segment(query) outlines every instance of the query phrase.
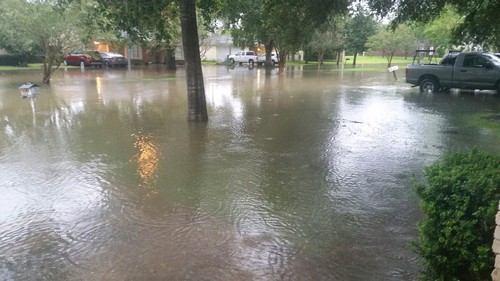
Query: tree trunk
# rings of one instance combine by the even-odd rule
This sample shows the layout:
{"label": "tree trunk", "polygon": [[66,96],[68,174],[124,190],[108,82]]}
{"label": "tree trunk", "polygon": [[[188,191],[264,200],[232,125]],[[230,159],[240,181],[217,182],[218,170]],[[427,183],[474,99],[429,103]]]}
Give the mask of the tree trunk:
{"label": "tree trunk", "polygon": [[265,65],[266,67],[270,67],[273,66],[271,57],[273,48],[274,48],[273,44],[273,40],[271,40],[266,44],[265,45]]}
{"label": "tree trunk", "polygon": [[200,54],[196,14],[196,0],[181,0],[180,6],[181,16],[182,42],[184,53],[186,72],[186,77],[188,101],[188,120],[193,121],[204,122],[208,121],[208,116],[207,111],[203,77]]}
{"label": "tree trunk", "polygon": [[169,70],[176,70],[175,55],[175,49],[171,47],[167,47],[166,52],[166,69]]}
{"label": "tree trunk", "polygon": [[[49,84],[51,79],[52,74],[59,68],[60,64],[61,63],[57,63],[56,60],[55,56],[50,56],[50,54],[47,58],[46,56],[43,63],[43,78],[42,80],[44,84]],[[54,62],[56,62],[57,65],[54,69]]]}
{"label": "tree trunk", "polygon": [[356,64],[357,54],[357,50],[355,50],[353,58],[353,66],[357,65]]}
{"label": "tree trunk", "polygon": [[286,61],[286,57],[287,57],[289,52],[287,51],[280,50],[279,55],[279,64],[278,62],[279,69],[278,71],[280,74],[284,72],[284,69]]}
{"label": "tree trunk", "polygon": [[324,55],[326,50],[322,49],[318,50],[318,55],[317,60],[318,66],[323,64],[324,62]]}
{"label": "tree trunk", "polygon": [[51,76],[52,74],[48,65],[47,66],[47,62],[44,61],[43,66],[44,71],[43,72],[43,78],[42,80],[44,84],[49,84],[51,79]]}
{"label": "tree trunk", "polygon": [[390,53],[387,59],[388,61],[388,68],[391,67],[392,61],[395,51],[394,51],[390,52]]}

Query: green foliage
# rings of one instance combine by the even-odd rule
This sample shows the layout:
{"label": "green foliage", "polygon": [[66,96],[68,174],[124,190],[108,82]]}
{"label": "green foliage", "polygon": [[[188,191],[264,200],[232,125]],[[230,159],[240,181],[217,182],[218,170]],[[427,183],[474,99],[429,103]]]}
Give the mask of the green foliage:
{"label": "green foliage", "polygon": [[344,36],[345,20],[343,16],[332,16],[314,32],[312,38],[304,49],[305,53],[305,56],[311,53],[315,53],[316,57],[312,59],[308,56],[307,60],[317,60],[319,64],[324,58],[330,54],[333,56],[334,53],[340,52],[343,48],[344,40]]}
{"label": "green foliage", "polygon": [[500,49],[500,22],[498,19],[498,11],[500,11],[500,1],[496,0],[403,0],[399,1],[375,0],[368,0],[369,5],[381,15],[394,14],[395,18],[392,23],[396,25],[405,22],[420,22],[427,23],[434,19],[438,18],[443,10],[450,6],[454,7],[463,20],[453,29],[452,37],[455,43],[474,43],[483,46],[487,46]]}
{"label": "green foliage", "polygon": [[14,66],[18,67],[20,66],[24,66],[31,63],[40,63],[41,61],[40,57],[33,56],[19,55],[0,55],[0,65],[3,66]]}
{"label": "green foliage", "polygon": [[126,35],[132,41],[139,41],[145,44],[152,45],[157,45],[176,46],[180,44],[180,13],[178,5],[175,1],[152,0],[150,1],[128,1],[96,0],[92,11],[95,16],[87,19],[90,23],[94,22],[102,30],[115,33],[118,38]]}
{"label": "green foliage", "polygon": [[450,5],[446,5],[445,7],[438,17],[428,23],[423,25],[422,34],[426,39],[430,40],[431,45],[442,55],[448,50],[452,48],[452,39],[453,31],[463,20],[460,16],[456,11],[454,7]]}
{"label": "green foliage", "polygon": [[8,50],[13,54],[24,55],[35,55],[43,58],[44,69],[43,80],[44,83],[49,83],[51,75],[59,66],[63,60],[63,55],[74,49],[79,49],[83,46],[82,39],[83,35],[81,22],[78,16],[81,9],[80,3],[66,3],[66,5],[59,5],[58,0],[2,0],[0,3],[0,11],[3,17],[0,17],[0,46]]}
{"label": "green foliage", "polygon": [[407,53],[415,49],[417,44],[416,43],[416,39],[408,26],[404,25],[400,25],[396,30],[390,30],[386,28],[381,29],[375,34],[369,37],[366,45],[370,50],[375,51],[381,51],[385,53],[385,57],[388,63],[388,67],[392,66],[391,65],[392,59],[396,51],[401,50],[405,51]]}
{"label": "green foliage", "polygon": [[222,0],[223,4],[223,8],[221,14],[226,21],[226,25],[232,30],[233,42],[242,47],[253,47],[258,43],[266,45],[266,49],[270,49],[275,48],[280,55],[280,68],[285,61],[287,54],[292,53],[304,48],[310,41],[314,32],[332,16],[346,14],[348,6],[348,1],[342,0],[318,0],[314,1],[304,0],[277,0],[273,1],[265,0]]}
{"label": "green foliage", "polygon": [[427,184],[414,183],[414,187],[421,200],[420,204],[426,218],[417,225],[421,236],[415,246],[423,261],[424,269],[421,279],[430,281],[443,280],[488,280],[494,264],[494,255],[491,250],[495,225],[495,216],[500,197],[500,157],[475,149],[464,152],[445,155],[444,159],[426,168],[426,174]]}
{"label": "green foliage", "polygon": [[366,47],[365,46],[367,42],[369,37],[376,33],[378,24],[373,16],[362,6],[358,6],[357,10],[352,17],[347,23],[345,37],[345,46],[347,51],[354,53],[365,51]]}

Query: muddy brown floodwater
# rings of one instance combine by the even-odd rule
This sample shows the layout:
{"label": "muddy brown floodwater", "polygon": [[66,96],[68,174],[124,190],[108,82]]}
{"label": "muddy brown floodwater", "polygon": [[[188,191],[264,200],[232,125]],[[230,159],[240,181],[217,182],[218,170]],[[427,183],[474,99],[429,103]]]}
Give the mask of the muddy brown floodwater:
{"label": "muddy brown floodwater", "polygon": [[36,97],[22,99],[17,88],[26,81],[40,81],[39,70],[0,73],[0,280],[7,280],[322,280],[417,280],[420,261],[408,245],[417,238],[416,223],[422,216],[410,184],[412,176],[422,177],[423,168],[441,157],[445,151],[476,146],[498,154],[498,134],[469,122],[479,114],[499,114],[499,99],[488,93],[470,94],[422,94],[383,71],[365,72],[303,66],[289,67],[284,75],[248,67],[203,66],[210,121],[205,125],[188,122],[184,73],[182,68],[175,72],[168,72],[157,66],[130,69],[64,69],[56,73],[50,86],[42,85]]}

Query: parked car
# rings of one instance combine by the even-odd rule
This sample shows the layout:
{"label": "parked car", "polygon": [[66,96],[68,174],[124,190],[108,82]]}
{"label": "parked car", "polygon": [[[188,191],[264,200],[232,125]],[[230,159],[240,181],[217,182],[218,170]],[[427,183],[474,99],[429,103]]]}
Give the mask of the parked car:
{"label": "parked car", "polygon": [[500,58],[490,53],[471,52],[465,53],[458,53],[454,52],[445,56],[439,64],[417,64],[409,65],[406,69],[406,76],[405,81],[416,86],[420,86],[420,90],[424,92],[431,91],[438,91],[442,89],[448,89],[452,88],[488,90],[495,89],[500,95]]}
{"label": "parked car", "polygon": [[74,51],[69,54],[65,56],[64,57],[64,62],[63,60],[64,65],[71,65],[83,67],[93,66],[97,67],[101,67],[103,63],[99,54],[100,53],[95,51],[93,52]]}
{"label": "parked car", "polygon": [[[271,53],[271,62],[273,66],[279,62],[279,57],[275,52]],[[265,64],[266,58],[266,56],[264,55],[262,56],[258,56],[258,60],[257,61],[258,65],[261,65]]]}
{"label": "parked car", "polygon": [[129,63],[128,62],[127,58],[120,54],[115,52],[101,52],[100,55],[102,61],[104,65],[112,67],[115,66],[125,66]]}
{"label": "parked car", "polygon": [[257,62],[257,57],[253,51],[239,51],[233,55],[230,55],[228,58],[230,64],[239,63],[239,64],[246,63],[247,63],[252,66]]}

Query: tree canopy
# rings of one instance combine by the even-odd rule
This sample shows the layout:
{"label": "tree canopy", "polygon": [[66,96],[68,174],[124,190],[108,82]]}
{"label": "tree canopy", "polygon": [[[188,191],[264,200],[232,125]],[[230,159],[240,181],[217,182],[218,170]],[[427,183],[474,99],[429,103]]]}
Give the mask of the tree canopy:
{"label": "tree canopy", "polygon": [[358,5],[354,11],[352,18],[349,19],[347,23],[345,37],[345,46],[347,50],[353,52],[354,56],[353,61],[353,65],[356,65],[356,60],[358,52],[362,52],[366,49],[366,45],[368,38],[376,32],[378,24],[373,15],[371,15],[369,11],[361,5]]}
{"label": "tree canopy", "polygon": [[80,11],[81,6],[75,6],[71,4],[65,5],[61,5],[57,0],[39,0],[35,1],[21,0],[2,0],[0,3],[0,9],[2,16],[0,19],[0,46],[16,54],[27,54],[39,56],[43,59],[44,70],[43,79],[43,83],[49,83],[53,72],[57,69],[63,60],[63,55],[74,49],[80,49],[85,45],[81,39],[85,32],[79,17],[74,11]]}
{"label": "tree canopy", "polygon": [[396,30],[391,30],[384,27],[380,29],[377,33],[373,35],[368,38],[367,46],[370,50],[375,51],[382,51],[388,62],[388,67],[392,66],[391,65],[392,59],[396,51],[402,50],[406,52],[416,47],[416,39],[408,26],[404,25],[400,25]]}
{"label": "tree canopy", "polygon": [[307,45],[316,29],[325,23],[331,15],[347,13],[348,1],[344,0],[319,0],[315,1],[303,0],[240,0],[236,1],[230,0],[223,0],[221,15],[224,17],[227,25],[232,31],[235,43],[243,47],[253,46],[258,43],[266,45],[266,50],[275,48],[279,52],[280,58],[280,67],[281,69],[286,61],[286,56],[290,53],[296,52]]}
{"label": "tree canopy", "polygon": [[451,5],[463,19],[461,23],[453,29],[453,39],[455,43],[469,42],[494,48],[500,51],[500,22],[498,19],[498,13],[500,10],[500,1],[496,0],[402,0],[398,1],[388,0],[369,0],[368,2],[371,8],[381,15],[394,15],[393,24],[395,26],[400,23],[407,22],[428,22],[438,17],[447,5]]}
{"label": "tree canopy", "polygon": [[311,39],[308,44],[309,49],[314,50],[317,54],[317,60],[318,64],[322,64],[325,56],[326,52],[330,50],[338,53],[341,52],[344,44],[344,38],[345,18],[340,15],[336,16],[332,16],[322,25],[315,31]]}

